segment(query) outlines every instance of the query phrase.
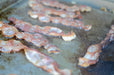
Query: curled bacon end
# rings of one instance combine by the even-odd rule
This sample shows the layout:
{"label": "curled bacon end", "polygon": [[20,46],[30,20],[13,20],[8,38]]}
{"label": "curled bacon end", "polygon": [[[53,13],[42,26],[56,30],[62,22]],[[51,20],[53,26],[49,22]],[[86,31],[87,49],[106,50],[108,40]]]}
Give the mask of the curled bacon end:
{"label": "curled bacon end", "polygon": [[87,31],[91,30],[92,26],[93,25],[85,25],[84,28],[85,31]]}
{"label": "curled bacon end", "polygon": [[35,19],[39,17],[38,16],[37,11],[36,13],[31,11],[28,12],[28,13],[31,17]]}
{"label": "curled bacon end", "polygon": [[55,46],[51,44],[48,43],[44,45],[44,48],[47,49],[48,53],[52,53],[56,54],[60,53],[60,49]]}
{"label": "curled bacon end", "polygon": [[92,8],[88,6],[83,5],[79,7],[81,12],[88,12],[92,11]]}
{"label": "curled bacon end", "polygon": [[76,36],[74,32],[72,30],[71,33],[66,34],[62,36],[63,40],[66,41],[70,41],[76,38]]}

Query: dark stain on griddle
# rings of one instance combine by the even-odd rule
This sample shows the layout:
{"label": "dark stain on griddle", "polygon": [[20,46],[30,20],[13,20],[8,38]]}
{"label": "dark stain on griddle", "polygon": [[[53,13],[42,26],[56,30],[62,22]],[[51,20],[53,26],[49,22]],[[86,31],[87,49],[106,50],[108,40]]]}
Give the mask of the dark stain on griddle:
{"label": "dark stain on griddle", "polygon": [[8,11],[2,12],[0,10],[0,20],[8,20],[8,16],[12,14],[13,10],[15,10],[15,8],[11,8],[7,10]]}
{"label": "dark stain on griddle", "polygon": [[0,64],[0,69],[3,70],[5,69],[5,66],[1,65]]}

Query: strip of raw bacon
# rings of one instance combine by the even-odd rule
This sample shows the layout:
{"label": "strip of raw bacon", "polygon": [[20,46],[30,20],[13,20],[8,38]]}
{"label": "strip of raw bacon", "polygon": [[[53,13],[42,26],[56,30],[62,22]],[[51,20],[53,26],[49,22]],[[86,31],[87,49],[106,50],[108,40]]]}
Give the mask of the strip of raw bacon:
{"label": "strip of raw bacon", "polygon": [[[39,25],[34,25],[34,26],[31,24],[27,22],[25,22],[21,20],[19,20],[13,17],[12,17],[8,19],[10,20],[8,21],[12,21],[15,25],[15,27],[16,27],[22,30],[22,31],[34,33],[40,33],[46,35],[56,36],[60,36],[66,41],[70,41],[76,38],[76,36],[74,32],[72,30],[71,33],[69,33],[65,34],[62,29],[55,27],[47,26],[43,27],[37,26]],[[43,20],[43,17],[42,18]]]}
{"label": "strip of raw bacon", "polygon": [[54,0],[29,0],[29,6],[32,6],[32,4],[36,3],[40,4],[38,3],[41,3],[46,6],[55,7],[61,9],[63,9],[67,11],[72,11],[73,12],[78,11],[85,12],[83,11],[87,12],[90,12],[92,10],[91,7],[83,5],[81,6],[82,5],[78,6],[76,4],[72,6],[69,6],[59,2],[60,1]]}
{"label": "strip of raw bacon", "polygon": [[13,40],[6,41],[0,40],[0,51],[4,53],[17,52],[21,50],[24,50],[25,51],[25,55],[28,60],[37,67],[41,68],[46,71],[52,74],[53,75],[71,75],[71,71],[67,69],[60,70],[57,63],[50,57],[42,53],[37,50],[29,48],[24,45],[19,41]]}
{"label": "strip of raw bacon", "polygon": [[75,13],[70,11],[66,11],[59,9],[58,10],[53,8],[49,8],[45,7],[39,3],[40,4],[36,3],[31,3],[30,5],[33,10],[39,12],[43,12],[48,15],[53,15],[51,14],[62,17],[63,18],[77,18],[82,19],[82,17],[79,11],[76,12],[76,15]]}
{"label": "strip of raw bacon", "polygon": [[89,46],[89,49],[88,47],[87,52],[84,57],[80,57],[79,60],[78,66],[79,65],[83,67],[87,67],[91,65],[96,64],[99,59],[99,58],[101,51],[102,47],[103,48],[112,41],[114,41],[114,25],[112,25],[111,29],[107,35],[105,39],[98,44],[93,45]]}
{"label": "strip of raw bacon", "polygon": [[[50,44],[47,39],[45,39],[41,34],[35,33],[37,34],[32,34],[25,32],[19,32],[16,28],[16,27],[8,25],[9,24],[4,24],[1,20],[0,25],[1,25],[0,30],[1,30],[3,35],[7,37],[14,37],[15,36],[19,39],[23,39],[27,41],[27,42],[31,42],[32,43],[38,47],[44,46],[45,50],[46,48],[48,52],[51,53],[55,53],[56,54],[60,52],[60,49],[54,45]],[[47,47],[45,46],[50,45]]]}
{"label": "strip of raw bacon", "polygon": [[77,28],[84,29],[86,31],[90,30],[92,27],[92,25],[84,25],[82,21],[71,19],[73,18],[64,18],[58,17],[54,17],[47,15],[46,15],[42,12],[33,11],[29,11],[28,14],[31,15],[29,16],[33,18],[37,18],[42,22],[46,22],[46,23],[50,22],[58,24],[56,23],[60,23],[66,26],[69,26]]}

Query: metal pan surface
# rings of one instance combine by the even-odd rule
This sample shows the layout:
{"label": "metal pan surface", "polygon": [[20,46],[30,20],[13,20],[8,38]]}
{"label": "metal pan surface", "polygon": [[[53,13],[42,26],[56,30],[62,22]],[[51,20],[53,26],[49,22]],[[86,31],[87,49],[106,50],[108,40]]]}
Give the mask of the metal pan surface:
{"label": "metal pan surface", "polygon": [[[113,56],[114,50],[114,44],[113,42],[108,46],[105,48],[101,54],[99,62],[95,65],[89,67],[85,69],[78,66],[77,67],[78,61],[78,57],[83,56],[86,52],[86,50],[89,45],[97,43],[104,39],[104,36],[105,38],[107,32],[109,31],[111,24],[114,24],[114,14],[106,12],[93,8],[93,10],[89,13],[82,13],[84,23],[87,24],[92,24],[92,29],[89,31],[85,31],[74,28],[63,26],[59,24],[49,23],[43,23],[37,20],[30,18],[28,14],[27,14],[30,8],[28,5],[28,0],[18,0],[17,2],[13,3],[0,11],[0,20],[7,21],[8,17],[13,16],[14,16],[22,20],[32,23],[33,25],[48,26],[54,26],[58,27],[62,29],[66,32],[73,30],[76,34],[77,36],[78,37],[70,42],[66,42],[64,41],[60,38],[45,36],[50,42],[51,43],[58,46],[61,50],[61,53],[58,55],[50,54],[46,52],[47,51],[42,48],[39,48],[40,51],[50,56],[59,64],[61,69],[67,68],[72,70],[73,71],[73,75],[113,75],[114,73],[114,67],[111,66],[114,66],[114,54]],[[23,51],[22,51],[18,53],[4,54],[6,53],[0,53],[0,75],[6,75],[10,74],[21,75],[50,75],[50,74],[36,67],[32,64],[26,59]],[[22,40],[19,41],[23,42],[26,45],[32,48],[36,48],[35,46],[26,42]],[[0,39],[5,40],[9,40],[6,38],[2,35],[0,35]],[[81,1],[77,3],[81,4]],[[63,2],[65,0],[61,1]],[[89,4],[87,3],[86,3],[87,5]],[[14,39],[16,38],[11,38]],[[65,1],[64,3],[66,3]]]}

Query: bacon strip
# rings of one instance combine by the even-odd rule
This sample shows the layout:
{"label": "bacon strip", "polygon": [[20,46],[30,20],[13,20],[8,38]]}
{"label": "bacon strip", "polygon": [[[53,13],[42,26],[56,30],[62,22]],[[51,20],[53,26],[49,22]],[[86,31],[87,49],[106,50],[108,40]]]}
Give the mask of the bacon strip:
{"label": "bacon strip", "polygon": [[66,11],[59,9],[58,10],[53,8],[49,8],[45,7],[40,3],[34,2],[36,3],[31,3],[30,6],[32,9],[33,10],[39,12],[44,12],[44,14],[51,15],[59,16],[63,18],[77,18],[82,19],[81,15],[79,11],[76,12],[76,15],[75,13],[70,11]]}
{"label": "bacon strip", "polygon": [[71,71],[67,69],[61,70],[58,68],[58,64],[52,59],[50,59],[52,58],[39,52],[34,49],[27,48],[29,49],[25,49],[25,54],[28,60],[36,66],[43,69],[44,70],[52,74],[53,75],[71,75]]}
{"label": "bacon strip", "polygon": [[79,60],[78,66],[79,65],[83,67],[87,67],[91,65],[96,64],[100,55],[101,50],[101,46],[99,44],[95,44],[95,45],[88,46],[90,47],[88,48],[86,53],[84,57],[80,57]]}
{"label": "bacon strip", "polygon": [[69,33],[65,34],[62,29],[55,27],[47,26],[43,27],[37,26],[39,25],[34,25],[34,26],[31,24],[27,22],[25,22],[21,20],[19,20],[13,17],[12,17],[8,19],[10,20],[8,21],[12,21],[15,25],[15,27],[16,27],[22,30],[22,31],[34,33],[40,33],[45,35],[56,36],[60,36],[64,39],[62,40],[69,41],[70,41],[76,38],[76,36],[74,32],[73,31]]}
{"label": "bacon strip", "polygon": [[54,17],[47,15],[44,14],[40,12],[34,11],[29,11],[28,15],[29,14],[32,18],[37,18],[42,22],[46,22],[46,23],[50,22],[58,24],[59,23],[60,23],[66,26],[75,27],[75,28],[84,29],[86,31],[90,30],[92,27],[92,25],[84,25],[82,21],[71,19],[73,18],[64,18],[58,17]]}
{"label": "bacon strip", "polygon": [[50,57],[38,51],[39,50],[29,48],[24,45],[19,41],[13,40],[6,41],[0,40],[0,51],[4,53],[17,52],[23,49],[25,51],[25,55],[28,60],[37,67],[41,68],[46,71],[53,75],[71,75],[71,70],[66,69],[60,70],[57,63]]}
{"label": "bacon strip", "polygon": [[83,11],[90,12],[92,10],[91,7],[83,5],[81,6],[77,6],[76,4],[72,6],[69,6],[59,2],[60,1],[54,0],[29,0],[29,6],[33,6],[31,5],[37,3],[37,4],[41,3],[46,6],[54,7],[68,11],[74,12],[78,11],[85,12]]}
{"label": "bacon strip", "polygon": [[[49,43],[47,39],[45,39],[41,34],[35,33],[37,34],[32,34],[25,32],[19,32],[16,28],[16,27],[8,25],[9,24],[5,24],[2,22],[0,22],[0,26],[1,24],[0,30],[1,30],[3,35],[7,37],[14,37],[15,36],[19,39],[23,39],[27,41],[27,42],[31,42],[32,43],[38,47],[44,46],[45,50],[46,48],[48,52],[51,53],[55,53],[56,54],[60,52],[60,49],[56,46]],[[47,47],[45,46],[50,45]]]}
{"label": "bacon strip", "polygon": [[[29,0],[29,6],[31,7],[33,11],[29,11],[28,13],[30,16],[31,17],[36,19],[37,18],[42,22],[48,23],[49,22],[56,23],[60,23],[66,26],[69,26],[77,28],[84,29],[86,31],[90,30],[92,26],[90,25],[84,25],[82,21],[77,20],[73,20],[77,17],[80,19],[82,19],[82,17],[80,13],[81,10],[82,12],[87,11],[87,12],[91,11],[91,8],[87,6],[79,6],[79,7],[76,5],[75,5],[71,7],[63,4],[57,1],[49,0]],[[49,8],[45,7],[45,5],[48,6],[59,8],[61,9],[58,10],[54,8]],[[59,16],[58,18],[57,16],[58,14]],[[52,16],[53,14],[54,15],[56,16]],[[77,14],[77,15],[75,14],[76,12]],[[50,15],[51,13],[52,15]],[[66,10],[63,10],[64,9]]]}
{"label": "bacon strip", "polygon": [[84,57],[80,57],[79,60],[78,66],[79,65],[83,67],[87,67],[91,65],[96,64],[99,59],[99,58],[101,51],[102,47],[103,48],[112,41],[114,41],[114,25],[112,25],[111,29],[103,41],[102,41],[98,44],[92,45],[88,47],[90,48],[88,48],[86,53]]}
{"label": "bacon strip", "polygon": [[112,25],[110,31],[109,29],[109,33],[107,33],[107,35],[103,41],[100,42],[102,43],[100,43],[102,47],[104,47],[112,41],[114,41],[114,25]]}

